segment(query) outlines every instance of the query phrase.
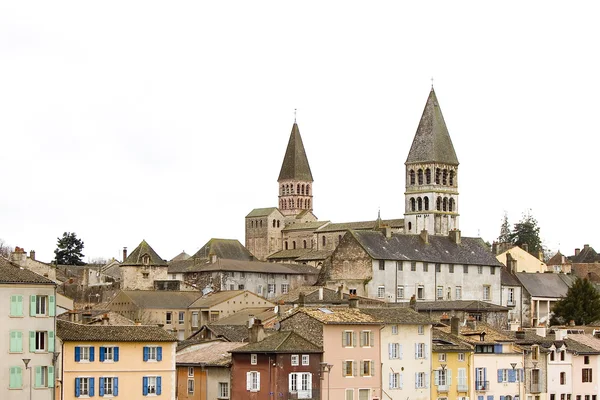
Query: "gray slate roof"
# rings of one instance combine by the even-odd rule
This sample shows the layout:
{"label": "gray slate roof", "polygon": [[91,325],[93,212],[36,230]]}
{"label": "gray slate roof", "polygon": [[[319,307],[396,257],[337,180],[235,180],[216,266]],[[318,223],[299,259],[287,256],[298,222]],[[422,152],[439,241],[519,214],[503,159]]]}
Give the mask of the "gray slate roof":
{"label": "gray slate roof", "polygon": [[207,258],[212,254],[216,255],[219,258],[241,260],[250,260],[254,258],[252,254],[236,239],[222,239],[212,238],[199,250],[194,254],[192,258]]}
{"label": "gray slate roof", "polygon": [[[372,221],[347,222],[345,223],[331,223],[318,230],[318,233],[336,232],[341,231],[346,231],[350,229],[355,230],[370,230],[374,229],[379,222],[377,219]],[[388,220],[382,220],[380,224],[389,226],[393,228],[400,228],[404,227],[404,219],[392,219]]]}
{"label": "gray slate roof", "polygon": [[136,305],[141,308],[148,309],[185,309],[196,300],[202,296],[202,292],[184,291],[169,291],[139,290],[130,290],[126,291],[121,291]]}
{"label": "gray slate roof", "polygon": [[143,260],[144,255],[147,255],[151,258],[148,265],[155,266],[166,266],[167,262],[159,256],[151,246],[144,240],[136,248],[127,258],[123,263],[122,266],[140,266],[144,265]]}
{"label": "gray slate roof", "polygon": [[523,286],[529,293],[530,295],[535,297],[558,298],[566,296],[569,287],[565,281],[561,278],[560,274],[548,273],[529,273],[521,272],[515,274]]}
{"label": "gray slate roof", "polygon": [[459,311],[508,311],[507,307],[502,306],[477,300],[446,300],[444,301],[417,301],[416,306],[419,311],[450,311],[454,310]]}
{"label": "gray slate roof", "polygon": [[177,342],[176,337],[172,335],[165,330],[157,326],[147,325],[84,325],[58,319],[57,322],[57,336],[64,341],[73,341],[77,342],[86,341],[117,342]]}
{"label": "gray slate roof", "polygon": [[287,232],[291,231],[310,230],[315,230],[324,225],[330,222],[328,221],[309,221],[311,222],[298,223],[294,223],[288,224],[281,230]]}
{"label": "gray slate roof", "polygon": [[55,283],[51,280],[41,275],[39,275],[25,268],[20,267],[20,266],[5,259],[0,256],[0,283],[7,284],[31,284],[50,285],[55,286]]}
{"label": "gray slate roof", "polygon": [[435,328],[432,331],[432,339],[433,351],[438,352],[468,352],[473,350],[474,346],[454,335]]}
{"label": "gray slate roof", "polygon": [[501,272],[501,285],[504,286],[522,286],[520,282],[514,274],[508,271],[507,267],[502,267]]}
{"label": "gray slate roof", "polygon": [[278,208],[274,207],[269,207],[267,208],[259,208],[253,209],[247,216],[246,214],[246,218],[257,217],[264,217],[268,216],[273,212],[278,210]]}
{"label": "gray slate roof", "polygon": [[589,263],[600,262],[600,256],[594,249],[594,248],[588,245],[584,245],[579,254],[575,256],[571,256],[570,259],[573,263]]}
{"label": "gray slate roof", "polygon": [[374,259],[405,261],[420,261],[434,263],[463,264],[474,265],[503,266],[489,250],[481,238],[473,238],[463,237],[460,244],[453,243],[449,237],[429,235],[429,245],[423,242],[419,235],[393,234],[388,238],[380,231],[351,231],[350,232],[370,256]]}
{"label": "gray slate roof", "polygon": [[244,272],[270,273],[287,274],[318,274],[319,270],[311,266],[298,264],[287,264],[273,263],[258,261],[245,261],[233,259],[218,259],[213,263],[207,260],[189,259],[187,260],[170,264],[168,271],[170,273],[208,272],[215,271]]}
{"label": "gray slate roof", "polygon": [[309,341],[296,333],[291,331],[282,331],[267,337],[260,342],[247,344],[246,346],[240,347],[230,351],[233,353],[256,353],[260,352],[277,353],[294,353],[298,352],[307,353],[321,353],[323,352],[322,348]]}
{"label": "gray slate roof", "polygon": [[432,87],[429,95],[410,150],[405,164],[434,162],[439,163],[455,165],[459,164],[452,142],[443,117],[435,92]]}
{"label": "gray slate roof", "polygon": [[290,179],[302,181],[313,181],[312,175],[306,154],[301,137],[297,123],[294,123],[290,136],[286,151],[279,176],[278,181],[286,180]]}

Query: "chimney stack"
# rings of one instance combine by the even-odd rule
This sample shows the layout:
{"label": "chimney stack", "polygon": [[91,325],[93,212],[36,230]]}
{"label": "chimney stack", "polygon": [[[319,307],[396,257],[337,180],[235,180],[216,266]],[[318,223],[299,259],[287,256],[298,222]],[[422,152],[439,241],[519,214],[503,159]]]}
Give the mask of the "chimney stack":
{"label": "chimney stack", "polygon": [[323,287],[321,287],[318,289],[318,293],[319,299],[321,302],[323,299],[323,291],[324,291]]}
{"label": "chimney stack", "polygon": [[30,256],[29,258],[34,261],[35,261],[35,252],[34,250],[30,250]]}
{"label": "chimney stack", "polygon": [[123,261],[124,263],[127,257],[127,247],[123,247]]}
{"label": "chimney stack", "polygon": [[451,319],[451,333],[454,335],[458,335],[460,331],[459,328],[460,320],[461,319],[456,316],[453,316]]}
{"label": "chimney stack", "polygon": [[69,314],[69,318],[70,322],[76,323],[77,321],[77,311],[70,310],[68,313]]}
{"label": "chimney stack", "polygon": [[339,300],[343,300],[344,299],[343,290],[343,284],[338,287],[338,296]]}
{"label": "chimney stack", "polygon": [[576,256],[580,254],[580,248],[575,248],[575,253],[574,255]]}
{"label": "chimney stack", "polygon": [[91,321],[92,317],[92,313],[90,312],[84,312],[82,316],[82,323],[85,324],[89,324]]}
{"label": "chimney stack", "polygon": [[517,330],[515,334],[516,339],[521,339],[519,340],[525,339],[525,331],[523,330]]}
{"label": "chimney stack", "polygon": [[385,237],[388,239],[390,239],[392,235],[392,230],[391,226],[387,225],[384,228]]}
{"label": "chimney stack", "polygon": [[255,319],[253,324],[249,329],[249,343],[256,343],[262,341],[266,336],[264,331],[264,327],[261,320],[259,319]]}
{"label": "chimney stack", "polygon": [[102,325],[109,325],[109,318],[108,314],[103,314],[102,321]]}
{"label": "chimney stack", "polygon": [[454,229],[449,232],[449,237],[451,241],[455,244],[461,244],[461,234],[460,230],[456,229]]}
{"label": "chimney stack", "polygon": [[304,292],[300,292],[298,298],[298,306],[300,307],[304,307],[305,303],[305,296]]}
{"label": "chimney stack", "polygon": [[359,300],[357,297],[350,297],[349,300],[349,307],[352,308],[358,308]]}
{"label": "chimney stack", "polygon": [[420,234],[420,238],[421,238],[424,244],[429,244],[429,238],[428,231],[425,229],[423,229]]}

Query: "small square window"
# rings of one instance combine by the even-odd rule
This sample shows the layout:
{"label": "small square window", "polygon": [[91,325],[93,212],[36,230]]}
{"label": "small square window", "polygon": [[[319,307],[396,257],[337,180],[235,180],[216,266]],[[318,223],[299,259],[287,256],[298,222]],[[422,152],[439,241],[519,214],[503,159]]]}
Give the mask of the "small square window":
{"label": "small square window", "polygon": [[468,274],[468,265],[463,265],[463,272],[464,274]]}
{"label": "small square window", "polygon": [[414,262],[411,262],[411,271],[416,271],[416,262],[412,261]]}
{"label": "small square window", "polygon": [[435,266],[435,271],[439,273],[440,271],[441,273],[441,265],[440,263],[436,263]]}
{"label": "small square window", "polygon": [[377,297],[381,299],[381,298],[385,298],[385,287],[383,286],[379,286],[377,289]]}
{"label": "small square window", "polygon": [[397,335],[398,333],[398,325],[392,325],[391,327],[391,331],[392,335]]}
{"label": "small square window", "polygon": [[403,265],[402,261],[398,261],[396,262],[397,264],[397,270],[399,271],[403,271]]}
{"label": "small square window", "polygon": [[299,355],[291,355],[291,365],[294,366],[298,366],[299,364]]}
{"label": "small square window", "polygon": [[428,272],[428,264],[424,262],[423,265],[423,272]]}
{"label": "small square window", "polygon": [[194,377],[194,367],[188,367],[188,377]]}
{"label": "small square window", "polygon": [[418,334],[420,335],[424,335],[424,325],[419,325],[418,328]]}
{"label": "small square window", "polygon": [[458,353],[458,361],[465,361],[465,353]]}
{"label": "small square window", "polygon": [[257,354],[251,354],[251,365],[257,365]]}
{"label": "small square window", "polygon": [[477,267],[478,269],[478,274],[482,274],[483,272],[483,266],[479,266]]}
{"label": "small square window", "polygon": [[310,359],[309,355],[302,355],[302,365],[304,366],[308,366],[310,362],[309,363]]}
{"label": "small square window", "polygon": [[385,261],[383,260],[379,260],[379,270],[385,270]]}
{"label": "small square window", "polygon": [[446,362],[446,353],[439,353],[438,356],[438,361],[442,362]]}

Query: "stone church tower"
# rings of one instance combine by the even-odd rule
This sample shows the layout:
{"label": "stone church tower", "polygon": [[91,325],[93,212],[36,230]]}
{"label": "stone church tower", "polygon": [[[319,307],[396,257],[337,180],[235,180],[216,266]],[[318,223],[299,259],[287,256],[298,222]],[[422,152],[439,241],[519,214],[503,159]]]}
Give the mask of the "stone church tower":
{"label": "stone church tower", "polygon": [[313,208],[313,197],[312,188],[313,178],[298,127],[297,123],[294,121],[291,133],[278,180],[279,188],[279,210],[285,217],[295,216],[306,211],[312,212]]}
{"label": "stone church tower", "polygon": [[426,229],[430,234],[443,235],[448,235],[449,231],[459,228],[458,199],[458,184],[457,173],[459,163],[434,90],[432,87],[408,156],[405,163],[406,171],[405,212],[404,228],[406,234],[417,234]]}

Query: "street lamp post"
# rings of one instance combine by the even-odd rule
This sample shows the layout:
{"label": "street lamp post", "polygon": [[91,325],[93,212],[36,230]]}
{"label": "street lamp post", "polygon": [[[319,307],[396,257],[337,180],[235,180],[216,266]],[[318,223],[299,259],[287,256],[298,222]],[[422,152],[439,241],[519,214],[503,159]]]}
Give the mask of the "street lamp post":
{"label": "street lamp post", "polygon": [[331,399],[330,398],[330,382],[329,378],[331,369],[332,369],[333,365],[326,362],[322,362],[320,363],[322,375],[321,373],[321,379],[323,379],[323,373],[327,373],[327,400]]}
{"label": "street lamp post", "polygon": [[31,360],[32,359],[22,359],[23,363],[24,362],[26,369],[27,370],[29,370],[29,378],[30,376],[29,383],[29,399],[31,400],[32,396],[32,374],[31,372],[32,368],[28,366]]}

